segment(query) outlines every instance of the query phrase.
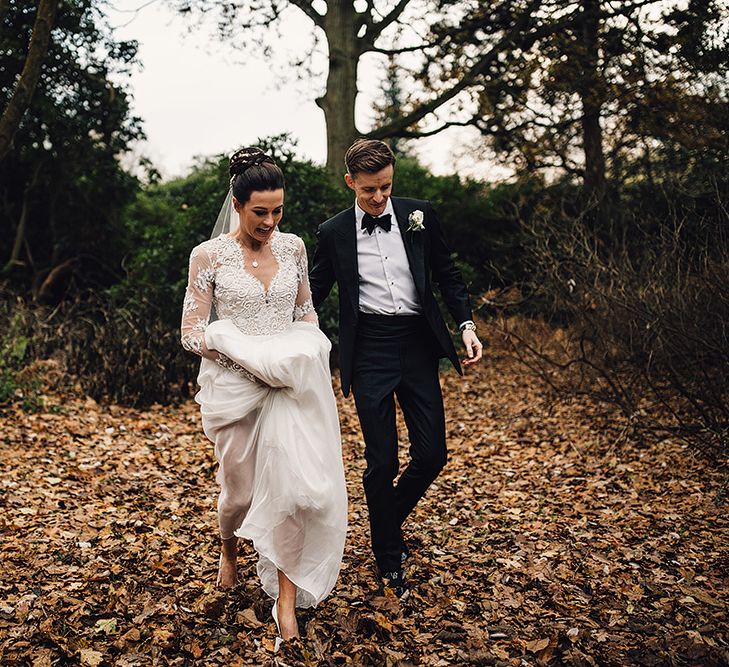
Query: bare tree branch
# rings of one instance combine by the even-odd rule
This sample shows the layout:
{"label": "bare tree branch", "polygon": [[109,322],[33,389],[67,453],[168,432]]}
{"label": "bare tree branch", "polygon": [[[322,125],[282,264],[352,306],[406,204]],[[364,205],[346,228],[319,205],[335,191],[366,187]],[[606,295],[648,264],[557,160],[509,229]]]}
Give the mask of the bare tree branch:
{"label": "bare tree branch", "polygon": [[318,28],[324,29],[324,17],[315,10],[311,2],[304,0],[290,0],[291,4],[298,8],[308,16],[315,24]]}
{"label": "bare tree branch", "polygon": [[[434,98],[418,106],[409,113],[366,134],[373,138],[384,138],[397,135],[407,138],[414,138],[432,136],[453,125],[449,122],[432,131],[418,131],[409,128],[473,85],[477,80],[499,56],[505,45],[512,43],[523,50],[528,50],[539,40],[561,31],[579,20],[579,4],[575,5],[574,11],[553,22],[548,23],[527,34],[526,30],[537,9],[546,3],[542,0],[535,0],[527,6],[511,30],[472,66],[457,83]],[[629,15],[638,9],[657,4],[658,0],[636,0],[600,13],[600,19],[606,19]],[[368,51],[387,55],[396,55],[409,52],[423,51],[437,44],[431,43],[399,49],[382,49],[372,46]]]}
{"label": "bare tree branch", "polygon": [[388,27],[398,20],[411,0],[399,0],[398,4],[393,8],[391,12],[380,21],[375,24],[369,17],[366,22],[367,28],[367,32],[363,39],[372,47],[376,40]]}
{"label": "bare tree branch", "polygon": [[504,47],[509,44],[514,44],[525,50],[532,47],[539,39],[559,31],[574,21],[573,15],[568,15],[562,19],[545,25],[519,39],[526,31],[529,24],[532,20],[535,9],[541,4],[541,0],[533,0],[524,11],[508,33],[503,36],[489,51],[478,59],[468,72],[455,84],[434,98],[422,104],[408,114],[387,124],[373,130],[366,135],[371,138],[380,139],[400,134],[405,130],[448,102],[473,84],[500,56]]}
{"label": "bare tree branch", "polygon": [[437,46],[437,42],[432,42],[408,47],[404,47],[392,49],[388,49],[376,47],[372,47],[366,50],[369,52],[390,56],[398,55],[408,53],[423,51]]}
{"label": "bare tree branch", "polygon": [[432,136],[441,132],[451,127],[466,127],[475,125],[475,120],[473,119],[466,121],[451,121],[445,122],[436,128],[431,130],[426,131],[406,130],[399,134],[399,137],[411,139],[412,138],[423,138]]}

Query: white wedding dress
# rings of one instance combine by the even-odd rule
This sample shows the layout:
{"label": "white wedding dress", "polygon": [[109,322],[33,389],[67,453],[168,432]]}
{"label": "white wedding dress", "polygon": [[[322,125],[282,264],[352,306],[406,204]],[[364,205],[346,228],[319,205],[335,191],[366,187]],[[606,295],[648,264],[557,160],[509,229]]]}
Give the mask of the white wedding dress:
{"label": "white wedding dress", "polygon": [[[183,309],[182,346],[202,356],[196,401],[200,404],[204,434],[215,444],[220,490],[218,509],[221,536],[250,538],[259,555],[257,570],[265,592],[274,599],[278,594],[277,568],[283,571],[297,587],[297,607],[316,606],[334,587],[340,568],[346,532],[347,504],[338,419],[328,363],[331,344],[319,329],[309,289],[305,246],[296,235],[274,231],[269,246],[279,267],[267,288],[247,270],[241,245],[229,235],[221,235],[198,246],[191,253],[189,279]],[[218,319],[210,323],[212,306]]]}

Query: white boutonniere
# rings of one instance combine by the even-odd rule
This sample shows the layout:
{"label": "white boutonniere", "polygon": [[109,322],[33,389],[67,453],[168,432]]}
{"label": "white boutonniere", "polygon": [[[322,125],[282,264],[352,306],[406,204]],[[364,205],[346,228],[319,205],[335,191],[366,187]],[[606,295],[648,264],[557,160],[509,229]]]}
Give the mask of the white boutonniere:
{"label": "white boutonniere", "polygon": [[406,231],[420,232],[425,228],[423,223],[424,215],[422,210],[415,210],[409,214],[408,219],[409,225]]}

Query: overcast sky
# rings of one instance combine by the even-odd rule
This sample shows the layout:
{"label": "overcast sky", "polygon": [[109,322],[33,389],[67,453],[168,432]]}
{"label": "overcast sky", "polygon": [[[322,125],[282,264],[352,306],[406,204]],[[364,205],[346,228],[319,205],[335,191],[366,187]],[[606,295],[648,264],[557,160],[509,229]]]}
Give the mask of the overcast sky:
{"label": "overcast sky", "polygon": [[[181,175],[188,170],[195,156],[231,152],[239,147],[253,143],[259,137],[288,132],[297,140],[301,155],[323,164],[326,156],[325,124],[323,114],[314,102],[324,78],[306,84],[281,78],[291,53],[307,49],[313,25],[297,10],[290,10],[284,24],[284,35],[273,63],[266,62],[248,40],[241,37],[228,44],[222,43],[208,26],[189,34],[189,23],[167,9],[163,1],[155,0],[144,6],[145,0],[117,0],[108,6],[108,18],[117,39],[136,39],[140,45],[138,57],[142,65],[130,79],[135,113],[143,118],[148,141],[136,151],[151,159],[165,177]],[[473,139],[465,136],[461,130],[417,142],[419,157],[437,173],[498,174],[468,157],[458,156]],[[360,128],[369,128],[372,101],[380,88],[379,70],[370,62],[361,67],[357,119]]]}

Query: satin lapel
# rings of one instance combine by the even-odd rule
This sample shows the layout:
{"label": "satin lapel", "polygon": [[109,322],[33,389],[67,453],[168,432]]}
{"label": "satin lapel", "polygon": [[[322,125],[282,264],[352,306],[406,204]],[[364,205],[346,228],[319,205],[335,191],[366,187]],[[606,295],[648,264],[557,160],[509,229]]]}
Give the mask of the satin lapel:
{"label": "satin lapel", "polygon": [[336,248],[343,279],[340,283],[340,290],[343,286],[348,293],[355,313],[359,310],[359,282],[356,235],[354,208],[352,207],[343,213],[336,230]]}
{"label": "satin lapel", "polygon": [[423,300],[425,292],[425,272],[423,240],[422,232],[406,231],[409,225],[408,218],[411,212],[415,209],[402,203],[399,199],[392,197],[391,199],[403,240],[411,272],[419,295]]}

